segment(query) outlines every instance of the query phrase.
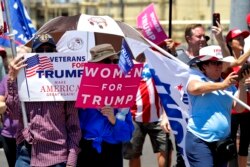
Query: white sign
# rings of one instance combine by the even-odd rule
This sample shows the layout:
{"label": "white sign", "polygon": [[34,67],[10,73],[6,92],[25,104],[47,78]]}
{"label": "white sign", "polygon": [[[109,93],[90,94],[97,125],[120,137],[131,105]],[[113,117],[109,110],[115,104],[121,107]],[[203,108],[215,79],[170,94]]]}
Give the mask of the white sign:
{"label": "white sign", "polygon": [[75,101],[76,99],[83,70],[83,65],[89,58],[89,53],[85,52],[79,53],[29,53],[25,55],[26,62],[24,63],[28,65],[18,73],[18,89],[19,97],[21,101]]}

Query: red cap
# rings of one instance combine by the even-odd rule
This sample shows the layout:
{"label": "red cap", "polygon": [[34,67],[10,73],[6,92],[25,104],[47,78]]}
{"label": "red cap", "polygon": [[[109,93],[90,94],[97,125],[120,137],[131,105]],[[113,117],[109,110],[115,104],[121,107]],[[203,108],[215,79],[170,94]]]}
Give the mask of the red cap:
{"label": "red cap", "polygon": [[246,17],[246,23],[249,24],[250,24],[250,13],[248,13]]}
{"label": "red cap", "polygon": [[232,29],[234,30],[230,30],[228,33],[226,37],[226,41],[227,43],[234,38],[238,37],[239,36],[243,36],[244,38],[248,37],[250,33],[247,31],[242,31],[239,29]]}

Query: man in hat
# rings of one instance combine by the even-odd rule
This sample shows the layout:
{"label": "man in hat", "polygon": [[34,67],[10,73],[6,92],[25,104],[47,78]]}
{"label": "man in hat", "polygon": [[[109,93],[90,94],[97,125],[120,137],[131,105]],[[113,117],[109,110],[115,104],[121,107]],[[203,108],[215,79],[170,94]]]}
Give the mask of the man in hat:
{"label": "man in hat", "polygon": [[[131,116],[130,109],[128,108],[114,108],[111,106],[101,106],[98,108],[85,108],[79,110],[79,116],[82,133],[82,138],[80,143],[81,151],[79,154],[77,166],[80,167],[86,166],[97,167],[103,166],[104,167],[123,167],[122,143],[130,140],[134,129]],[[118,64],[118,56],[111,44],[102,44],[94,47],[90,50],[91,56],[90,62],[106,64],[107,66],[110,64]]]}
{"label": "man in hat", "polygon": [[41,35],[36,35],[32,42],[32,52],[39,53],[47,52],[48,53],[52,52],[56,52],[56,45],[54,40],[50,34],[39,34]]}
{"label": "man in hat", "polygon": [[[77,109],[73,106],[75,105],[73,101],[61,101],[29,102],[25,103],[28,120],[28,127],[23,127],[23,120],[21,114],[17,112],[19,108],[19,100],[17,90],[17,83],[16,81],[17,75],[20,69],[26,67],[26,66],[23,54],[14,58],[10,63],[9,77],[7,83],[8,92],[7,101],[13,102],[10,109],[15,117],[19,118],[19,124],[16,137],[17,147],[17,156],[16,167],[42,166],[61,167],[71,167],[76,166],[78,152],[80,151],[78,146],[81,136],[81,132],[79,123]],[[50,52],[55,51],[56,46],[52,37],[48,34],[40,34],[36,36],[32,42],[32,48],[33,52],[43,51]]]}
{"label": "man in hat", "polygon": [[[244,102],[247,100],[247,95],[244,86],[245,82],[249,76],[249,71],[243,74],[243,78],[239,83],[238,94],[235,85],[237,83],[236,78],[238,77],[236,73],[231,73],[223,80],[221,76],[224,65],[233,61],[233,59],[223,58],[221,48],[216,45],[207,46],[200,49],[197,64],[199,69],[193,69],[196,71],[191,71],[187,86],[187,92],[192,106],[189,111],[190,115],[188,122],[186,140],[186,153],[190,166],[200,167],[207,166],[227,166],[227,160],[225,155],[217,152],[217,143],[228,137],[230,134],[230,125],[231,119],[230,115],[232,107],[239,112],[243,112],[244,107],[235,101],[226,94],[221,92],[224,90],[235,96]],[[232,149],[232,157],[235,152]],[[235,147],[229,147],[235,150]]]}

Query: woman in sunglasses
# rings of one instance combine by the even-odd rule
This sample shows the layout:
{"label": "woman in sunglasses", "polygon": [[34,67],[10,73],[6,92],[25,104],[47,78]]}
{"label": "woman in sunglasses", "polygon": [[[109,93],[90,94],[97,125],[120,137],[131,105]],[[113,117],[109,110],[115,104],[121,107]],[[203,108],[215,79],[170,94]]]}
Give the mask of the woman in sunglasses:
{"label": "woman in sunglasses", "polygon": [[[127,142],[131,139],[134,128],[133,125],[130,110],[129,108],[114,108],[110,106],[105,106],[100,108],[85,108],[79,110],[79,114],[80,124],[82,132],[82,138],[80,144],[81,151],[78,156],[78,161],[77,166],[80,167],[88,165],[92,167],[97,167],[101,166],[106,167],[123,167],[122,144],[123,142]],[[92,56],[90,62],[106,64],[118,64],[118,56],[111,44],[102,44],[94,47],[90,50],[91,56]]]}
{"label": "woman in sunglasses", "polygon": [[235,78],[239,77],[234,72],[229,74],[224,80],[221,77],[224,64],[230,63],[232,59],[228,59],[227,57],[223,58],[220,47],[214,45],[202,48],[199,52],[199,55],[196,59],[196,64],[199,69],[195,69],[192,71],[187,84],[187,90],[191,104],[190,105],[191,107],[189,112],[190,116],[188,122],[186,140],[186,154],[191,167],[227,167],[227,160],[222,157],[226,155],[219,156],[216,151],[218,142],[224,140],[230,135],[231,109],[233,108],[240,112],[244,111],[244,107],[237,103],[223,91],[225,91],[236,96],[245,103],[246,101],[246,92],[244,88],[245,80],[249,75],[249,71],[243,74],[243,78],[239,83],[238,92],[234,84],[238,83]]}

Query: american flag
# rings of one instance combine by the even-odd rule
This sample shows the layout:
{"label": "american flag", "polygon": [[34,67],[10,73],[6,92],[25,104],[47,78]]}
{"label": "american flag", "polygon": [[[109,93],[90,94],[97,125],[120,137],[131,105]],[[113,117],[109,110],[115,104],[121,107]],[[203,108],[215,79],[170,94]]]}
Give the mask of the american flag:
{"label": "american flag", "polygon": [[46,56],[40,56],[37,54],[31,57],[27,58],[26,62],[27,66],[26,67],[26,76],[27,78],[36,75],[36,71],[41,70],[53,70],[53,65],[49,58]]}

